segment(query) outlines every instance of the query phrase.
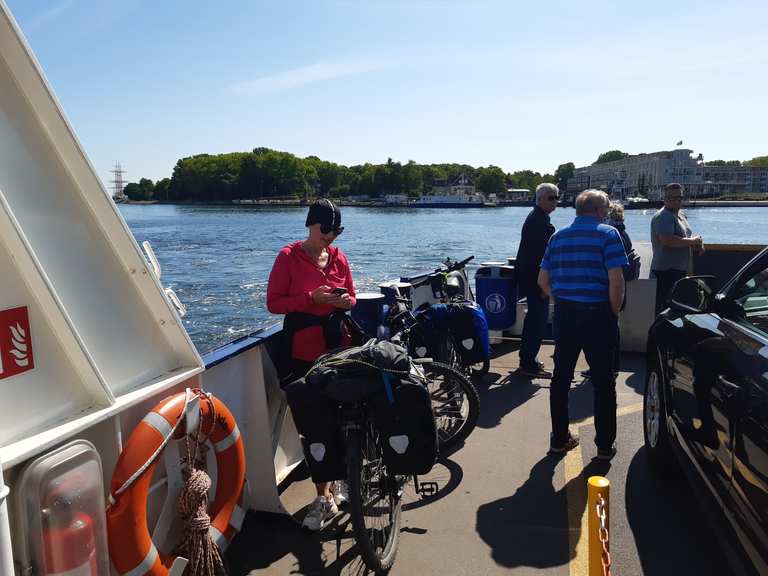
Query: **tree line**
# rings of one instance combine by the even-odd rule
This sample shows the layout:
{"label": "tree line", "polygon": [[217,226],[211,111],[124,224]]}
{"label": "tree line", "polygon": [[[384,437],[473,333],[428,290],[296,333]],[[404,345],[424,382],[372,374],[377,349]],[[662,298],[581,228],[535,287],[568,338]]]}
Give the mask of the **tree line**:
{"label": "tree line", "polygon": [[527,188],[532,190],[541,182],[556,182],[555,176],[528,170],[506,173],[498,166],[476,167],[465,164],[418,164],[413,161],[402,163],[388,159],[386,163],[346,166],[323,160],[315,156],[300,158],[291,153],[256,147],[252,152],[240,152],[220,154],[200,154],[178,160],[170,177],[154,182],[146,177],[125,186],[124,193],[132,200],[153,200],[175,202],[223,202],[246,199],[295,198],[302,199],[317,196],[343,198],[364,196],[374,199],[391,194],[399,194],[416,197],[429,192],[433,186],[452,182],[463,173],[472,179],[477,189],[484,194],[503,194],[509,188]]}

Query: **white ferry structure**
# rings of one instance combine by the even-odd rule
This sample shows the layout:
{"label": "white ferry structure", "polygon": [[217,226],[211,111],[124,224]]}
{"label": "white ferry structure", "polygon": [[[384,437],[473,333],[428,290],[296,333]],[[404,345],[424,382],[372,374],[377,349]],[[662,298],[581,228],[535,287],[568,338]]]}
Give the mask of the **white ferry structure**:
{"label": "white ferry structure", "polygon": [[477,192],[471,180],[466,174],[463,173],[450,184],[444,181],[439,181],[435,183],[430,194],[424,195],[410,205],[413,207],[418,208],[474,208],[485,207],[491,205],[481,193]]}

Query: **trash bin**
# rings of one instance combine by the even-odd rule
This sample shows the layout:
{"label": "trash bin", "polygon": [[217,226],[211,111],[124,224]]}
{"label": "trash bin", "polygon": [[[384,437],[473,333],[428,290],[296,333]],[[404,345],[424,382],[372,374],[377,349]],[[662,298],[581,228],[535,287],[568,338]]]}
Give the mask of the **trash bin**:
{"label": "trash bin", "polygon": [[483,262],[479,267],[475,276],[477,300],[485,313],[489,330],[498,331],[506,330],[514,326],[516,320],[517,304],[517,292],[515,268],[502,262]]}
{"label": "trash bin", "polygon": [[356,304],[352,309],[351,316],[361,327],[368,335],[375,335],[379,326],[383,323],[384,317],[384,310],[385,296],[380,293],[358,293],[356,296]]}

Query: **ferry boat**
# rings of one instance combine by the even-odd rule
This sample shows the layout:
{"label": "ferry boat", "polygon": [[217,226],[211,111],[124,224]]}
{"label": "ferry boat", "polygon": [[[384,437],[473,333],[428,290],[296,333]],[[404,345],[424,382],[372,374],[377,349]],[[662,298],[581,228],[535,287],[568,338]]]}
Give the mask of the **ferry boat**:
{"label": "ferry boat", "polygon": [[477,192],[471,180],[466,174],[462,173],[450,184],[444,181],[437,181],[429,194],[425,194],[410,205],[415,208],[470,208],[485,207],[489,205],[485,197],[481,193]]}
{"label": "ferry boat", "polygon": [[[314,486],[301,473],[302,447],[272,362],[280,347],[279,328],[253,333],[201,356],[183,328],[178,298],[163,287],[161,269],[148,246],[143,253],[88,159],[5,3],[0,3],[0,298],[0,575],[181,575],[187,561],[173,555],[182,442],[174,438],[172,425],[156,410],[172,397],[192,401],[185,391],[202,388],[229,408],[228,435],[210,447],[208,458],[216,495],[231,471],[222,456],[232,445],[242,447],[245,481],[222,526],[215,517],[209,533],[225,553],[230,574],[365,573],[343,514],[323,534],[307,536],[294,519],[314,496]],[[637,454],[643,442],[638,408],[643,356],[626,357],[618,386],[621,454],[608,469],[588,463],[591,449],[586,443],[560,460],[547,458],[548,424],[545,384],[504,376],[516,367],[516,347],[501,343],[482,389],[480,424],[461,451],[445,456],[427,479],[437,490],[428,499],[406,494],[404,538],[393,574],[542,573],[586,573],[588,511],[585,487],[588,475],[602,473],[620,486],[611,514],[611,552],[622,561],[621,574],[639,574],[660,558],[656,572],[700,573],[721,568],[711,557],[716,542],[685,498],[688,492],[649,478]],[[115,507],[122,483],[114,477],[137,429],[165,440],[165,450],[142,485],[147,497],[112,548],[124,554],[137,530],[143,531],[142,549],[130,570],[116,566],[107,539],[105,508]],[[622,331],[623,350],[642,354],[653,313],[654,283],[646,278],[630,284]],[[573,426],[589,436],[591,387],[575,384],[572,398]],[[519,335],[526,307],[513,302],[518,314],[508,334]],[[550,363],[551,346],[540,356]],[[659,526],[671,537],[658,538]]]}

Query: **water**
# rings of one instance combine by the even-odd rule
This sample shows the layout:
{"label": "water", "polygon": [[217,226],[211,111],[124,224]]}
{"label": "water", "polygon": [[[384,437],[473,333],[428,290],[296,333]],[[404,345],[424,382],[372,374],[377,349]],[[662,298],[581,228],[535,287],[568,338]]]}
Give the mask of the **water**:
{"label": "water", "polygon": [[[203,352],[280,320],[267,312],[265,305],[267,279],[276,254],[285,244],[306,237],[305,208],[263,208],[218,206],[120,205],[121,210],[138,242],[150,240],[162,267],[162,283],[173,288],[189,310],[183,322],[199,350]],[[458,260],[474,254],[469,277],[480,262],[505,259],[516,254],[522,225],[531,208],[512,207],[493,209],[389,209],[343,208],[345,231],[336,241],[348,256],[358,291],[377,291],[382,281],[435,268],[447,256]],[[686,212],[694,233],[702,235],[706,243],[768,244],[768,236],[760,224],[768,215],[768,208],[698,208]],[[632,242],[650,242],[650,220],[655,210],[629,210],[624,216]],[[570,223],[575,215],[573,208],[559,208],[551,216],[557,229]]]}

